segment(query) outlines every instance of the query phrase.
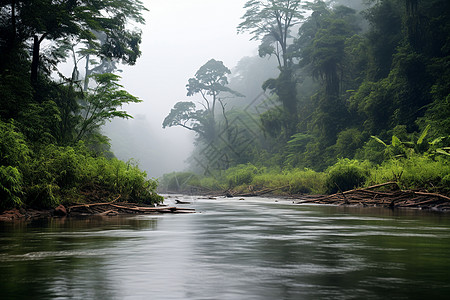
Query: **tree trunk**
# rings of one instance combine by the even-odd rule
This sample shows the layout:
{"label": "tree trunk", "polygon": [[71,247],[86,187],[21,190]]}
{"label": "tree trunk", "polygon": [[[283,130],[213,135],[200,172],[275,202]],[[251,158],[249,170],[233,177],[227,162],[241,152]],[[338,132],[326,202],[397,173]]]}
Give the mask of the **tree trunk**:
{"label": "tree trunk", "polygon": [[16,4],[15,6],[16,1],[13,0],[11,3],[11,21],[12,25],[11,36],[11,43],[12,47],[14,47],[16,42]]}
{"label": "tree trunk", "polygon": [[89,87],[89,76],[91,72],[91,70],[89,70],[89,59],[90,57],[88,53],[86,57],[85,72],[84,86],[83,89],[86,93],[87,92]]}
{"label": "tree trunk", "polygon": [[40,52],[40,45],[42,41],[46,38],[47,34],[48,33],[45,33],[39,38],[36,33],[34,36],[33,49],[33,54],[31,68],[31,81],[33,85],[37,82],[39,65],[40,64],[40,60],[39,56]]}
{"label": "tree trunk", "polygon": [[33,50],[32,60],[31,67],[31,80],[32,84],[35,84],[37,81],[38,76],[39,60],[40,45],[40,41],[37,35],[34,35]]}

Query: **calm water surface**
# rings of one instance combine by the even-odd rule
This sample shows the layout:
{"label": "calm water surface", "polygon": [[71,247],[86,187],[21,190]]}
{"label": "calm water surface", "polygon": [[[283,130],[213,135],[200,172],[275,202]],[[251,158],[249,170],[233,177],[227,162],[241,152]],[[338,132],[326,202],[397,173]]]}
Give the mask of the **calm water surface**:
{"label": "calm water surface", "polygon": [[450,215],[412,211],[402,212],[379,209],[357,209],[323,206],[298,206],[284,200],[267,199],[225,200],[205,200],[185,196],[177,198],[192,201],[192,205],[181,205],[197,209],[197,214],[53,220],[43,220],[10,224],[0,224],[0,299],[449,299],[450,291]]}

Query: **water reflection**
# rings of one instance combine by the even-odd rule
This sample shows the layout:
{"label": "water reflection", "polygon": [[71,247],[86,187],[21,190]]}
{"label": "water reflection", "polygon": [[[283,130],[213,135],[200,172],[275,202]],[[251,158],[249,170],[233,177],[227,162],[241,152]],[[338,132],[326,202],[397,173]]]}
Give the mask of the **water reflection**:
{"label": "water reflection", "polygon": [[188,215],[144,216],[128,218],[121,217],[43,220],[29,223],[4,224],[0,226],[0,273],[9,275],[0,278],[1,299],[81,299],[330,299],[400,299],[410,298],[444,299],[450,290],[450,217],[445,214],[422,213],[414,211],[402,212],[386,210],[293,205],[288,201],[275,203],[273,199],[221,200],[200,200],[189,198],[199,213]]}

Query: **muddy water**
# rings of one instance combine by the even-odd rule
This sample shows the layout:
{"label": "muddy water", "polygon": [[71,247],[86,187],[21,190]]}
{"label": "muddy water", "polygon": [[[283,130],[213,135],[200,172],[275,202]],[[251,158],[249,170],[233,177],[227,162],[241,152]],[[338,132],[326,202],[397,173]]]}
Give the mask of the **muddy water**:
{"label": "muddy water", "polygon": [[[181,196],[176,199],[193,202],[189,205],[179,205],[197,209],[197,214],[47,220],[0,225],[0,299],[447,299],[450,292],[450,215],[409,211],[394,211],[383,209],[358,209],[323,206],[299,206],[285,200],[249,198],[245,200],[229,199],[207,200],[189,196]],[[169,198],[169,204],[176,198]]]}

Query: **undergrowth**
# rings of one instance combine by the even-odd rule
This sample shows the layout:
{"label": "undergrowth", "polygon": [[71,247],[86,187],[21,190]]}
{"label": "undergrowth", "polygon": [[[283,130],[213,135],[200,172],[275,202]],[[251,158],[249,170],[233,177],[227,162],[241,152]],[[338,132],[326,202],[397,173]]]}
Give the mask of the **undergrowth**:
{"label": "undergrowth", "polygon": [[120,196],[122,201],[153,204],[159,202],[164,199],[156,193],[157,181],[148,178],[145,172],[140,170],[134,161],[124,162],[115,158],[107,158],[103,156],[91,154],[82,141],[74,146],[59,146],[52,144],[35,147],[32,152],[25,139],[12,122],[8,123],[0,122],[0,131],[2,138],[0,142],[0,209],[25,206],[48,208],[54,207],[62,203],[92,201],[91,195],[101,193],[108,198]]}
{"label": "undergrowth", "polygon": [[392,181],[397,182],[402,189],[422,190],[445,193],[450,192],[450,165],[448,157],[434,157],[423,155],[417,155],[407,158],[392,158],[378,165],[365,161],[345,159],[341,159],[336,163],[323,172],[317,172],[308,168],[302,169],[293,168],[284,170],[268,169],[264,167],[259,168],[251,164],[239,165],[222,172],[207,176],[186,172],[176,172],[164,175],[161,181],[161,189],[166,192],[186,192],[231,191],[237,194],[266,191],[270,190],[274,194],[329,194]]}

